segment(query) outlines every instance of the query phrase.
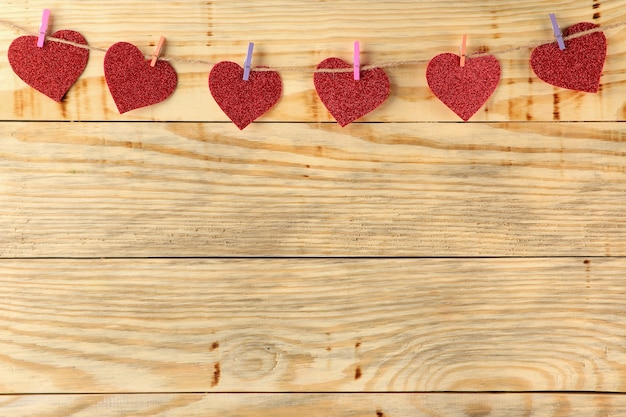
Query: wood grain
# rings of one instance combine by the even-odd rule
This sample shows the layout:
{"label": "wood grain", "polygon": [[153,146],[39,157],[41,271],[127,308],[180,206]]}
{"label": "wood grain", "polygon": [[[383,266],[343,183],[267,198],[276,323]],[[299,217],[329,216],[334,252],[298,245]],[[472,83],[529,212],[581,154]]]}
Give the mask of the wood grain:
{"label": "wood grain", "polygon": [[[292,1],[286,6],[284,0],[248,0],[245,9],[230,1],[155,2],[150,0],[113,0],[89,3],[60,0],[9,1],[4,0],[1,17],[33,31],[38,30],[42,8],[53,9],[53,30],[72,29],[81,32],[92,46],[105,49],[117,41],[132,42],[149,55],[160,34],[167,36],[166,55],[176,58],[211,61],[230,60],[243,63],[248,41],[256,42],[254,65],[294,67],[303,72],[281,71],[285,93],[276,107],[263,117],[262,121],[333,121],[314,92],[310,71],[323,59],[334,55],[351,61],[352,43],[356,38],[362,42],[362,64],[421,59],[424,63],[388,69],[392,85],[391,98],[363,120],[383,122],[398,121],[458,121],[457,117],[433,96],[425,81],[426,62],[438,53],[457,51],[462,32],[468,34],[468,51],[505,49],[551,38],[552,34],[548,13],[557,11],[563,28],[585,20],[605,26],[626,20],[626,0],[587,2],[528,0],[453,2],[445,0],[397,0],[384,2],[344,0],[330,2]],[[120,116],[107,90],[102,68],[104,53],[93,51],[86,71],[61,105],[27,87],[10,69],[5,55],[10,43],[21,32],[0,25],[0,120],[122,120],[227,121],[206,88],[210,65],[174,63],[179,75],[179,87],[173,96],[164,103]],[[608,54],[599,94],[579,93],[550,86],[536,78],[529,66],[530,49],[499,55],[502,68],[502,81],[487,105],[471,120],[480,121],[624,120],[626,116],[626,29],[607,30]]]}
{"label": "wood grain", "polygon": [[[548,14],[555,11],[562,28],[587,20],[605,26],[626,21],[626,0],[557,1],[337,0],[249,0],[242,4],[226,0],[148,1],[2,0],[0,18],[36,32],[43,7],[53,9],[51,30],[72,29],[81,32],[93,47],[88,67],[60,105],[28,87],[10,70],[7,47],[22,32],[0,22],[0,416],[316,416],[626,416],[626,317],[623,304],[626,285],[626,125],[626,28],[607,29],[608,52],[598,95],[553,88],[536,78],[529,66],[530,47],[507,53],[497,52],[553,37]],[[363,64],[420,60],[388,69],[392,87],[390,98],[376,111],[344,129],[337,126],[314,92],[311,71],[318,62],[333,55],[351,62],[352,41],[361,40]],[[117,41],[131,42],[149,55],[160,35],[167,37],[165,52],[180,76],[176,93],[164,103],[119,116],[103,79],[103,50]],[[485,50],[498,54],[503,77],[494,95],[469,123],[463,123],[431,94],[425,79],[426,62],[441,52],[457,52],[462,33],[468,35],[468,52]],[[253,64],[279,67],[285,90],[277,106],[242,132],[229,122],[212,99],[206,85],[211,64],[182,62],[175,59],[242,62],[250,41],[256,44]]]}
{"label": "wood grain", "polygon": [[617,417],[626,415],[626,397],[622,395],[584,395],[568,393],[564,394],[357,394],[205,394],[100,395],[18,396],[0,396],[0,412],[13,417],[51,416],[80,417],[88,416],[109,417],[153,416],[184,417],[229,416],[246,417],[269,416],[284,417],[313,415],[317,416],[362,417],[479,417],[494,416],[521,417],[531,415],[535,417],[594,417],[598,416]]}
{"label": "wood grain", "polygon": [[626,129],[622,123],[608,123],[400,124],[355,125],[342,129],[332,124],[262,124],[243,134],[230,124],[177,123],[1,123],[0,128],[0,215],[0,257],[310,256],[626,256],[625,154]]}
{"label": "wood grain", "polygon": [[625,392],[626,386],[626,318],[623,303],[626,282],[624,258],[532,258],[528,259],[371,259],[367,260],[287,259],[45,260],[4,260],[0,264],[0,393],[250,392],[561,391]]}

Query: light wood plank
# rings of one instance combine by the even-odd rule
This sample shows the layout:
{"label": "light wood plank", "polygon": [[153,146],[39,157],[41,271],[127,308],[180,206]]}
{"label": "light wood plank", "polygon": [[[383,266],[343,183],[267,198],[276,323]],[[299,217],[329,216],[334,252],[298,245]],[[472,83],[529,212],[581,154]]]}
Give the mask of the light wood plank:
{"label": "light wood plank", "polygon": [[195,417],[220,416],[247,417],[267,416],[286,417],[298,416],[375,417],[480,417],[495,416],[518,417],[528,416],[539,417],[613,417],[626,416],[626,397],[622,395],[581,395],[569,394],[361,394],[274,394],[269,395],[251,394],[207,394],[104,395],[6,396],[0,398],[0,413],[4,412],[13,417],[52,416],[77,417],[93,416],[104,417],[166,416]]}
{"label": "light wood plank", "polygon": [[[256,41],[254,65],[311,69],[324,58],[335,56],[351,61],[352,42],[358,38],[363,44],[363,64],[410,60],[428,60],[441,52],[457,52],[462,32],[469,35],[469,50],[473,52],[485,47],[492,51],[552,38],[548,13],[556,11],[563,28],[584,20],[606,25],[626,21],[626,0],[587,2],[528,0],[453,2],[445,0],[396,0],[392,1],[354,0],[321,1],[247,0],[245,8],[231,1],[213,1],[157,2],[149,0],[92,2],[59,0],[33,0],[28,2],[4,0],[0,17],[35,31],[39,26],[41,9],[48,7],[53,10],[53,30],[72,29],[83,33],[91,45],[105,49],[117,41],[132,42],[149,55],[160,34],[167,36],[166,55],[195,60],[243,62],[247,42]],[[10,69],[5,55],[10,43],[20,32],[0,25],[0,120],[170,120],[227,121],[206,88],[210,65],[174,63],[179,75],[179,88],[167,102],[120,116],[107,90],[102,68],[104,53],[92,52],[87,70],[61,105],[27,87]],[[529,66],[530,50],[524,49],[499,56],[503,78],[493,97],[472,121],[624,120],[626,116],[626,29],[607,30],[608,54],[599,94],[578,93],[550,86],[536,78]],[[391,98],[364,121],[408,121],[459,120],[456,116],[435,98],[427,87],[424,63],[388,69],[392,84]],[[276,108],[263,117],[263,121],[333,121],[314,92],[311,74],[283,70],[284,95]]]}
{"label": "light wood plank", "polygon": [[228,392],[308,392],[481,391],[626,391],[626,318],[624,314],[625,258],[506,259],[276,260],[21,260],[0,262],[0,393]]}
{"label": "light wood plank", "polygon": [[1,123],[0,128],[0,257],[316,256],[541,256],[545,255],[626,256],[625,155],[626,125],[618,123],[408,124],[357,125],[342,129],[333,125],[299,124],[266,124],[241,136],[231,125],[183,123]]}

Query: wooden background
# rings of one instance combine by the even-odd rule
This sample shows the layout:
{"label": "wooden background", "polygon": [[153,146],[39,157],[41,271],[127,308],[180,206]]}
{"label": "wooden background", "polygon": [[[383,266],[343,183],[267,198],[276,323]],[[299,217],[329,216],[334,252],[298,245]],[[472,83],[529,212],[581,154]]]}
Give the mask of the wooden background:
{"label": "wooden background", "polygon": [[167,36],[165,55],[184,59],[243,62],[248,41],[255,42],[254,65],[297,66],[305,72],[281,71],[285,93],[276,107],[241,133],[219,110],[206,87],[210,65],[173,63],[179,75],[178,89],[166,102],[119,116],[103,79],[103,52],[92,51],[87,70],[60,105],[28,87],[11,71],[5,54],[12,40],[23,33],[0,25],[0,416],[444,416],[626,416],[626,101],[626,28],[607,30],[608,54],[598,95],[553,88],[537,79],[529,68],[529,49],[499,55],[503,79],[490,101],[467,123],[463,123],[431,94],[425,82],[425,63],[389,69],[391,96],[377,111],[343,129],[335,124],[315,94],[309,69],[331,55],[351,61],[352,41],[361,40],[363,64],[403,60],[427,60],[441,52],[456,52],[461,34],[468,33],[468,50],[509,48],[552,37],[548,13],[555,12],[563,28],[584,20],[606,25],[626,21],[626,0],[404,1],[155,1],[1,0],[0,17],[36,32],[43,7],[52,9],[52,30],[71,29],[81,32],[93,47],[105,48],[117,41],[132,42],[149,55],[159,35]]}

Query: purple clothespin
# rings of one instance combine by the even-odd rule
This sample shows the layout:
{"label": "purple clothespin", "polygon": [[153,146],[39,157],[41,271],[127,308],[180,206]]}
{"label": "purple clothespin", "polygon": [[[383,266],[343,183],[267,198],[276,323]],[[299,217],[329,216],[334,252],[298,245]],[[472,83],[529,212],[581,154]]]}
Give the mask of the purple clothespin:
{"label": "purple clothespin", "polygon": [[37,47],[42,48],[44,45],[45,40],[48,28],[50,14],[50,10],[48,9],[44,9],[43,12],[42,16],[41,25],[39,29],[39,34],[37,43]]}
{"label": "purple clothespin", "polygon": [[354,44],[353,65],[354,76],[354,80],[360,80],[360,42],[355,40]]}
{"label": "purple clothespin", "polygon": [[550,13],[549,15],[551,20],[552,25],[554,34],[557,39],[558,45],[560,50],[566,50],[565,45],[560,28],[557,22],[556,17],[554,13]]}
{"label": "purple clothespin", "polygon": [[250,42],[248,48],[248,50],[244,65],[244,69],[243,80],[248,81],[249,79],[251,68],[251,63],[254,45],[255,44]]}

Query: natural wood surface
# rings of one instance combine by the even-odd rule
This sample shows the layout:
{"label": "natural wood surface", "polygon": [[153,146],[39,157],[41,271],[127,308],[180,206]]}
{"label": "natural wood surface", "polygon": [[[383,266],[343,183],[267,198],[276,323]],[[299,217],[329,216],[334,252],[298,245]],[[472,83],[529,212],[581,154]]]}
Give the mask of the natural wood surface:
{"label": "natural wood surface", "polygon": [[626,254],[626,182],[624,158],[625,124],[618,123],[404,124],[364,124],[341,128],[333,124],[262,124],[256,130],[242,133],[230,124],[166,123],[0,123],[0,199],[0,255],[6,257],[55,257],[272,256],[563,256],[622,256]]}
{"label": "natural wood surface", "polygon": [[548,391],[585,391],[624,392],[626,377],[626,318],[623,304],[626,282],[624,258],[533,258],[529,259],[393,259],[327,260],[282,259],[44,260],[5,260],[0,263],[1,312],[0,318],[0,391],[6,393],[226,392],[261,392]]}
{"label": "natural wood surface", "polygon": [[[352,41],[359,39],[362,43],[362,64],[421,59],[424,63],[388,69],[393,86],[389,100],[364,119],[370,122],[460,120],[433,96],[425,81],[426,62],[439,53],[457,52],[462,33],[468,34],[469,52],[485,49],[492,51],[526,45],[539,40],[548,40],[553,36],[548,13],[556,11],[563,28],[585,20],[606,26],[626,20],[626,0],[589,1],[585,2],[535,0],[455,2],[444,0],[355,1],[351,0],[319,1],[247,0],[244,8],[238,2],[193,0],[173,2],[147,0],[92,2],[56,0],[19,1],[3,0],[0,17],[36,32],[40,22],[41,10],[46,7],[53,9],[51,30],[70,29],[80,31],[92,46],[104,49],[119,41],[132,42],[148,55],[161,34],[167,37],[165,54],[174,58],[211,61],[229,60],[243,63],[248,41],[256,42],[254,64],[310,70],[326,57],[335,56],[352,61]],[[39,120],[167,120],[222,121],[227,120],[212,99],[206,84],[211,65],[173,63],[179,75],[179,86],[174,95],[164,103],[119,116],[107,89],[102,68],[104,52],[93,51],[86,71],[61,105],[30,89],[11,70],[5,56],[11,41],[22,33],[5,26],[0,27],[0,119]],[[485,108],[473,117],[474,121],[624,120],[626,113],[626,29],[607,30],[608,53],[599,94],[578,93],[553,87],[539,80],[529,67],[530,48],[498,55],[502,68],[502,81]],[[284,95],[276,107],[263,117],[262,121],[332,121],[314,91],[311,73],[286,71],[280,73],[284,83]]]}
{"label": "natural wood surface", "polygon": [[446,394],[281,394],[242,394],[226,396],[212,394],[102,395],[24,396],[0,396],[0,406],[13,417],[52,416],[79,417],[89,416],[108,417],[123,417],[146,416],[190,417],[225,416],[248,417],[269,416],[286,417],[311,415],[320,416],[355,417],[483,417],[492,416],[523,417],[531,415],[535,417],[617,417],[626,415],[626,397],[621,395],[533,394],[473,394],[452,395]]}
{"label": "natural wood surface", "polygon": [[[562,28],[585,21],[606,26],[626,22],[626,0],[553,1],[341,0],[156,1],[0,0],[0,26],[0,417],[277,416],[464,417],[523,416],[626,416],[626,148],[626,26],[607,30],[608,49],[599,94],[585,94],[553,87],[536,78],[529,66],[530,44],[553,37],[548,13],[555,12]],[[43,7],[52,9],[51,32],[67,28],[80,31],[94,48],[87,69],[60,105],[28,87],[11,71],[6,54],[12,40],[24,34],[6,21],[37,32]],[[311,71],[319,61],[335,55],[351,63],[353,40],[361,40],[363,64],[420,60],[386,69],[391,81],[391,96],[379,109],[344,129],[335,124],[314,91]],[[119,115],[103,78],[104,50],[117,41],[132,42],[149,56],[160,35],[167,37],[164,53],[179,74],[175,95],[161,104]],[[426,62],[441,52],[457,52],[462,33],[468,35],[468,52],[487,50],[498,55],[503,77],[494,95],[469,123],[463,123],[432,95],[425,81]],[[253,65],[278,66],[285,88],[277,106],[242,132],[227,120],[210,95],[207,84],[210,63],[183,63],[175,59],[243,62],[248,42],[255,42]]]}

